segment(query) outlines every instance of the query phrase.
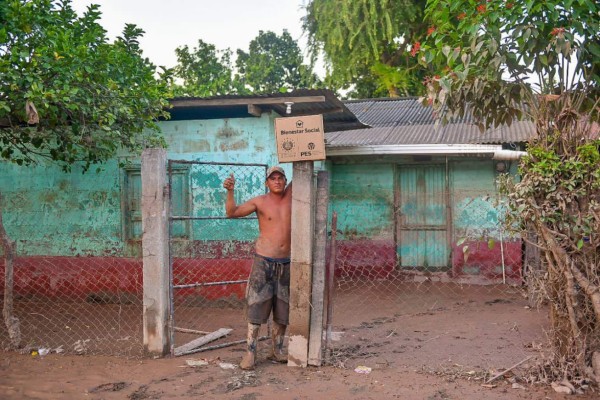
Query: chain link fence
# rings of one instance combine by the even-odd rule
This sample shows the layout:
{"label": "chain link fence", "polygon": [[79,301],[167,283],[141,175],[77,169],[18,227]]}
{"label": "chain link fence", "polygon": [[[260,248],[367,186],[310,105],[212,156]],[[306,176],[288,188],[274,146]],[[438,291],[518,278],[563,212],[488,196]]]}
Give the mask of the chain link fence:
{"label": "chain link fence", "polygon": [[[143,355],[142,330],[142,259],[79,257],[38,257],[16,257],[13,264],[14,282],[12,293],[4,293],[4,282],[2,282],[3,296],[2,309],[7,295],[11,295],[13,307],[12,315],[18,319],[19,346],[25,351],[42,353],[58,353],[95,355],[99,354],[138,357]],[[0,325],[0,345],[4,348],[12,347],[12,341],[5,323]],[[5,275],[5,265],[1,264],[1,272]]]}
{"label": "chain link fence", "polygon": [[[447,329],[456,329],[455,337],[468,338],[467,331],[481,325],[497,323],[478,316],[478,307],[527,302],[524,268],[524,250],[520,238],[511,236],[503,227],[503,199],[489,190],[463,190],[459,192],[430,189],[404,192],[349,180],[337,180],[333,178],[330,195],[330,214],[334,214],[330,231],[330,243],[329,282],[331,302],[327,319],[326,362],[347,368],[399,357],[407,363],[433,362],[415,350],[429,342],[451,353],[452,344],[443,338],[452,336]],[[435,318],[449,318],[445,315],[453,315],[454,321],[438,325]],[[517,329],[504,336],[503,343],[513,334],[521,340]],[[516,347],[518,355],[527,356],[527,349]]]}
{"label": "chain link fence", "polygon": [[[235,198],[238,204],[265,192],[265,175],[267,166],[263,164],[226,164],[185,161],[169,161],[171,280],[172,284],[171,339],[173,349],[206,334],[224,329],[228,330],[227,337],[215,343],[222,346],[244,340],[246,331],[244,312],[245,285],[250,269],[258,226],[255,215],[239,219],[226,219],[224,211],[226,192],[221,183],[232,173],[236,180]],[[12,316],[18,319],[18,346],[26,351],[35,351],[94,355],[143,356],[143,270],[141,258],[68,256],[69,249],[62,249],[63,256],[21,256],[17,253],[12,266],[12,292],[6,293],[2,278],[2,309],[7,295],[12,302]],[[130,233],[135,238],[124,245],[137,254],[135,247],[141,245],[141,182],[139,172],[133,171],[126,186],[128,194],[125,201]],[[14,347],[6,323],[0,325],[0,345],[4,348]],[[43,253],[44,244],[21,238],[14,238],[18,243],[26,240],[28,248],[34,248]],[[0,271],[5,278],[5,265],[0,262]]]}
{"label": "chain link fence", "polygon": [[172,258],[172,314],[171,319],[172,353],[177,355],[199,351],[207,347],[194,346],[194,341],[205,335],[221,332],[228,335],[211,344],[211,348],[244,342],[247,328],[244,311],[246,285],[254,252],[254,242],[258,234],[258,223],[255,214],[240,219],[227,219],[225,212],[226,191],[223,187],[224,180],[231,175],[235,178],[235,200],[238,205],[256,196],[266,194],[265,179],[267,166],[263,164],[228,164],[170,160],[169,167],[171,194],[171,231],[170,250]]}
{"label": "chain link fence", "polygon": [[[490,305],[521,301],[525,291],[524,252],[521,240],[508,234],[502,226],[502,199],[485,190],[410,192],[337,179],[331,179],[330,218],[335,215],[335,223],[329,227],[328,268],[333,268],[328,306],[326,359],[329,364],[348,366],[380,358],[382,354],[403,353],[409,339],[422,343],[448,333],[435,330],[435,318],[450,310],[465,318],[455,322],[467,325],[478,319],[474,304]],[[205,163],[173,160],[169,163],[171,281],[172,311],[170,320],[172,353],[186,354],[185,346],[207,333],[224,332],[222,339],[192,350],[229,346],[244,342],[246,330],[244,311],[246,280],[249,274],[258,225],[255,215],[239,219],[226,219],[224,211],[226,193],[221,184],[232,173],[236,180],[235,196],[238,204],[264,192],[266,165]],[[19,319],[22,343],[29,349],[85,354],[142,355],[142,258],[66,257],[16,257],[14,265],[14,315]],[[0,339],[3,347],[9,347],[9,335],[3,323],[0,327]],[[427,334],[422,335],[416,322],[431,319]]]}

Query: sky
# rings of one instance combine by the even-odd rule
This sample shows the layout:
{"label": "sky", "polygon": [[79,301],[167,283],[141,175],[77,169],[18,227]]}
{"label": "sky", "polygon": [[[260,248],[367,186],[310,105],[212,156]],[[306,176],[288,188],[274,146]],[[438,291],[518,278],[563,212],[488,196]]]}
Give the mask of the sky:
{"label": "sky", "polygon": [[133,23],[146,32],[140,42],[144,56],[157,66],[174,67],[177,61],[175,53],[175,48],[187,45],[192,50],[197,44],[199,39],[214,45],[220,51],[229,48],[235,53],[238,48],[247,51],[250,41],[256,37],[260,30],[274,32],[280,36],[285,28],[305,52],[306,41],[302,34],[301,19],[304,14],[303,7],[307,0],[262,0],[256,1],[242,0],[72,0],[72,6],[78,14],[82,14],[90,4],[98,4],[102,13],[101,24],[107,31],[110,40],[120,35],[126,23]]}

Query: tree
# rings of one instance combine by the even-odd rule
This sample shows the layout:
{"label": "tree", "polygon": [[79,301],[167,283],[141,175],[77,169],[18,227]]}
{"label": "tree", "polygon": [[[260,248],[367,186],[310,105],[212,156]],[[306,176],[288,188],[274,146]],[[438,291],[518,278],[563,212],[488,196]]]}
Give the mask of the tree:
{"label": "tree", "polygon": [[430,25],[430,36],[419,52],[419,60],[431,74],[425,82],[428,87],[428,99],[437,110],[446,109],[450,112],[443,115],[446,121],[453,117],[465,115],[467,103],[472,114],[479,120],[481,128],[509,123],[523,116],[523,102],[537,110],[536,94],[561,94],[576,90],[590,95],[584,102],[584,107],[592,111],[600,84],[600,25],[597,4],[592,1],[555,1],[535,2],[523,0],[495,0],[487,2],[432,0],[428,4],[426,15]]}
{"label": "tree", "polygon": [[190,53],[188,46],[178,47],[175,51],[177,56],[178,64],[174,69],[173,76],[180,79],[182,83],[173,87],[173,94],[176,96],[193,96],[204,97],[220,95],[231,94],[244,91],[244,88],[236,87],[236,83],[233,78],[233,66],[231,60],[232,53],[230,49],[222,50],[217,50],[214,45],[198,40],[198,46],[194,48]]}
{"label": "tree", "polygon": [[322,53],[328,69],[328,81],[338,88],[346,89],[356,85],[356,94],[365,97],[371,97],[386,93],[391,96],[422,94],[424,89],[421,84],[423,73],[419,68],[415,54],[420,45],[420,40],[424,37],[428,27],[422,20],[425,4],[425,0],[363,0],[359,1],[331,0],[312,0],[307,4],[303,27],[308,36],[312,56],[316,58]]}
{"label": "tree", "polygon": [[[78,17],[70,5],[70,0],[8,0],[0,2],[0,159],[22,165],[28,165],[48,160],[58,163],[67,172],[74,163],[81,163],[84,173],[93,164],[100,163],[110,158],[121,148],[136,152],[147,146],[164,145],[155,122],[160,117],[166,117],[167,97],[166,87],[155,79],[155,67],[142,56],[138,41],[143,31],[133,25],[126,25],[122,35],[112,44],[108,43],[104,29],[98,23],[100,16],[99,7],[93,4],[82,17]],[[8,236],[3,226],[0,208],[0,244],[5,262],[5,280],[3,316],[12,343],[16,348],[20,341],[19,321],[13,314],[13,261],[15,254],[15,244]]]}
{"label": "tree", "polygon": [[600,106],[600,5],[592,0],[564,1],[494,0],[483,2],[467,0],[429,0],[426,14],[431,27],[431,35],[421,48],[419,59],[432,76],[425,81],[428,91],[425,99],[445,122],[472,113],[481,129],[511,123],[525,117],[535,123],[537,137],[528,144],[528,155],[520,163],[521,181],[515,182],[506,178],[504,184],[510,208],[509,223],[526,239],[532,236],[539,238],[532,244],[540,248],[543,274],[528,274],[527,284],[540,292],[541,299],[549,301],[552,327],[550,334],[553,351],[541,366],[543,375],[558,380],[589,380],[600,383],[600,264],[600,188],[598,124]]}
{"label": "tree", "polygon": [[311,66],[303,64],[303,57],[297,43],[285,29],[281,36],[271,31],[259,31],[259,35],[250,42],[248,54],[238,48],[236,63],[239,81],[255,93],[270,93],[300,88],[312,88],[320,86],[320,81],[313,71]]}
{"label": "tree", "polygon": [[166,117],[167,93],[165,85],[155,79],[156,68],[142,56],[138,41],[144,32],[134,25],[126,25],[122,35],[113,43],[108,42],[105,31],[98,22],[101,14],[97,5],[90,6],[82,17],[78,17],[70,5],[70,0],[9,0],[0,3],[0,121],[0,158],[22,165],[35,163],[45,159],[57,162],[67,171],[74,162],[82,162],[84,170],[111,157],[120,147],[135,152],[146,146],[163,145],[155,121],[160,117]]}

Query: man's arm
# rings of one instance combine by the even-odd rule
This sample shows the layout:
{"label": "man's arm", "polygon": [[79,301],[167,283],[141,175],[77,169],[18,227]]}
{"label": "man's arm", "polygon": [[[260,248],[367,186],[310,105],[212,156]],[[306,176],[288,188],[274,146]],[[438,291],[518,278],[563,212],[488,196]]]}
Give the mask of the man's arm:
{"label": "man's arm", "polygon": [[292,185],[293,181],[286,186],[284,193],[285,191],[285,196],[291,196],[292,194]]}
{"label": "man's arm", "polygon": [[232,173],[223,183],[224,188],[227,189],[227,196],[225,206],[227,218],[238,218],[247,216],[256,211],[257,207],[256,206],[255,199],[252,199],[238,206],[235,201],[234,195],[235,181]]}

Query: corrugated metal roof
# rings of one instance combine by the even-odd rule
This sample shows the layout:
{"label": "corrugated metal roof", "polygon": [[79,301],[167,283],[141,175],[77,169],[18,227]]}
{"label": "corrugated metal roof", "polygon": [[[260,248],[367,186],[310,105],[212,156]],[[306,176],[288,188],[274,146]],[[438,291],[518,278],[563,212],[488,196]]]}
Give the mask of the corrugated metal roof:
{"label": "corrugated metal roof", "polygon": [[424,107],[418,102],[416,98],[404,98],[396,99],[387,98],[383,99],[374,99],[347,101],[345,103],[349,110],[353,112],[360,121],[370,126],[376,127],[400,125],[420,124],[429,123],[433,120],[431,107]]}
{"label": "corrugated metal roof", "polygon": [[421,105],[416,98],[403,98],[399,99],[374,99],[345,101],[347,108],[354,113],[361,122],[372,127],[367,129],[355,129],[342,132],[326,132],[327,147],[339,147],[377,145],[434,144],[497,144],[528,141],[535,132],[533,123],[526,121],[514,122],[510,127],[504,126],[481,133],[477,126],[473,124],[469,118],[445,125],[437,124],[432,113],[432,108]]}
{"label": "corrugated metal roof", "polygon": [[[199,98],[195,97],[178,97],[170,100],[172,107],[169,111],[173,120],[233,118],[250,117],[248,105],[254,106],[263,111],[273,111],[282,116],[295,116],[323,114],[325,132],[330,131],[340,131],[350,129],[358,129],[366,127],[357,118],[331,90],[323,89],[299,89],[288,93],[282,93],[247,95],[225,95]],[[294,102],[291,115],[286,113],[286,105],[284,101]]]}

